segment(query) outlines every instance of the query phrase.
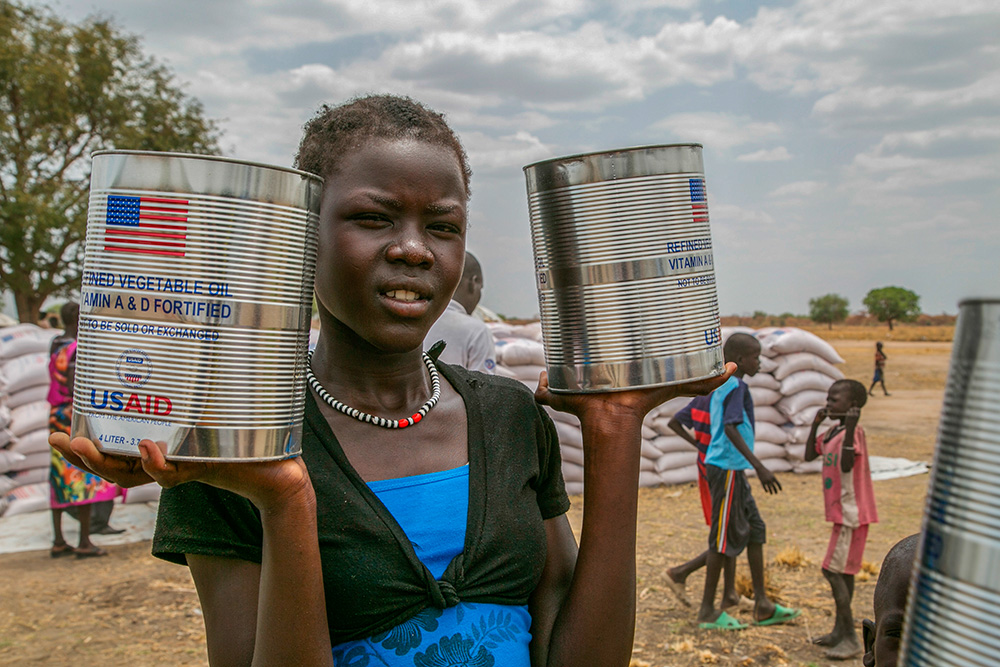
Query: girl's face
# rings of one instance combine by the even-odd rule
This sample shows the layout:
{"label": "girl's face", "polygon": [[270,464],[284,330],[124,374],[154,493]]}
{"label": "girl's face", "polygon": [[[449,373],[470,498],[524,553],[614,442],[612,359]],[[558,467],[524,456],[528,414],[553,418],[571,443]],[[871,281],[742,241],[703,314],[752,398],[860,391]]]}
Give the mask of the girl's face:
{"label": "girl's face", "polygon": [[316,297],[321,308],[374,347],[387,352],[406,352],[420,347],[427,331],[447,306],[462,275],[465,253],[467,195],[459,161],[450,149],[416,140],[372,140],[343,157],[336,172],[327,177],[320,214],[319,251],[316,278]]}
{"label": "girl's face", "polygon": [[828,391],[828,395],[826,403],[827,410],[831,415],[840,416],[845,415],[850,408],[854,406],[849,389],[846,385],[833,385]]}

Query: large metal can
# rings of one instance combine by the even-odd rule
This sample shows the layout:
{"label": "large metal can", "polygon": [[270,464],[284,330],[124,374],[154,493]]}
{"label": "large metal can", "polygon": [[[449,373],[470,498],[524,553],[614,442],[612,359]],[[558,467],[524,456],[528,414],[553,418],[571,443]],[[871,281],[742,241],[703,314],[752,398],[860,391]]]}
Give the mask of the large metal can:
{"label": "large metal can", "polygon": [[282,458],[300,452],[308,342],[322,180],[305,172],[215,157],[132,151],[106,151],[93,156],[76,368],[72,433],[98,440],[103,451],[136,456],[140,438],[166,442],[168,459],[236,460]]}
{"label": "large metal can", "polygon": [[900,665],[935,667],[962,666],[994,667],[1000,659],[1000,470],[1000,299],[978,299],[962,301],[956,330],[919,550],[909,597]]}
{"label": "large metal can", "polygon": [[565,157],[525,166],[539,304],[549,383],[554,392],[595,392],[671,384],[714,376],[723,372],[720,325],[701,144],[685,144],[643,147]]}

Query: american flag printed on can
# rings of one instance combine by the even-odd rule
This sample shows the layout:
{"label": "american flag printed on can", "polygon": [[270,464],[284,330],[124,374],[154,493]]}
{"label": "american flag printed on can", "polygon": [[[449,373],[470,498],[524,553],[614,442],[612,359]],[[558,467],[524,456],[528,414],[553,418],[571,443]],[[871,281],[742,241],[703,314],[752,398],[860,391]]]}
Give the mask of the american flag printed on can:
{"label": "american flag printed on can", "polygon": [[107,200],[105,236],[105,250],[109,251],[184,257],[188,215],[188,200],[156,197],[108,195]]}

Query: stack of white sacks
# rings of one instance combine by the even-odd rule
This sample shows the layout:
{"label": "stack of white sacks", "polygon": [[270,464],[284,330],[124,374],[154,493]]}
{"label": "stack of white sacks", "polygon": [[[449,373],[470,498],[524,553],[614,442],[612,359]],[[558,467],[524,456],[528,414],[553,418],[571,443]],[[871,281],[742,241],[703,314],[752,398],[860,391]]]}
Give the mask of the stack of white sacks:
{"label": "stack of white sacks", "polygon": [[[832,346],[813,334],[797,328],[773,329],[723,328],[723,339],[739,330],[756,336],[762,344],[761,369],[755,376],[746,378],[755,406],[755,454],[768,469],[777,472],[819,472],[819,461],[803,463],[804,444],[816,412],[824,405],[829,386],[844,375],[833,364],[844,363]],[[697,479],[697,451],[668,427],[669,419],[688,403],[689,398],[677,398],[657,407],[646,417],[642,432],[640,486],[667,485],[692,482]],[[489,323],[497,349],[497,374],[515,378],[534,390],[545,363],[540,323],[523,324]],[[549,410],[558,431],[567,491],[571,494],[583,493],[583,462],[582,439],[579,421],[571,415]]]}
{"label": "stack of white sacks", "polygon": [[49,479],[50,449],[48,443],[50,406],[47,400],[49,385],[49,349],[51,341],[61,331],[50,329],[43,329],[32,324],[21,324],[0,329],[0,513],[6,516],[49,508]]}

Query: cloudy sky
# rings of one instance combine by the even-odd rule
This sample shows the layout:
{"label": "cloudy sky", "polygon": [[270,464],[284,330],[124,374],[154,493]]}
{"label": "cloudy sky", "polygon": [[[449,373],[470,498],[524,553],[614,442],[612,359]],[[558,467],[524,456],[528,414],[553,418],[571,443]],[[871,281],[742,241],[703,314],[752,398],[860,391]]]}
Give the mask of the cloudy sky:
{"label": "cloudy sky", "polygon": [[484,305],[511,317],[537,314],[523,166],[535,161],[583,152],[662,143],[703,143],[721,313],[807,312],[809,298],[835,291],[848,298],[854,312],[870,288],[898,284],[918,292],[925,313],[956,312],[961,297],[1000,294],[1000,5],[996,0],[633,0],[626,2],[555,0],[57,0],[49,5],[74,21],[92,12],[114,17],[122,29],[140,35],[146,51],[168,65],[223,129],[227,156],[289,166],[303,125],[320,104],[370,92],[405,93],[446,114],[469,151],[474,173],[469,247],[485,265]]}

